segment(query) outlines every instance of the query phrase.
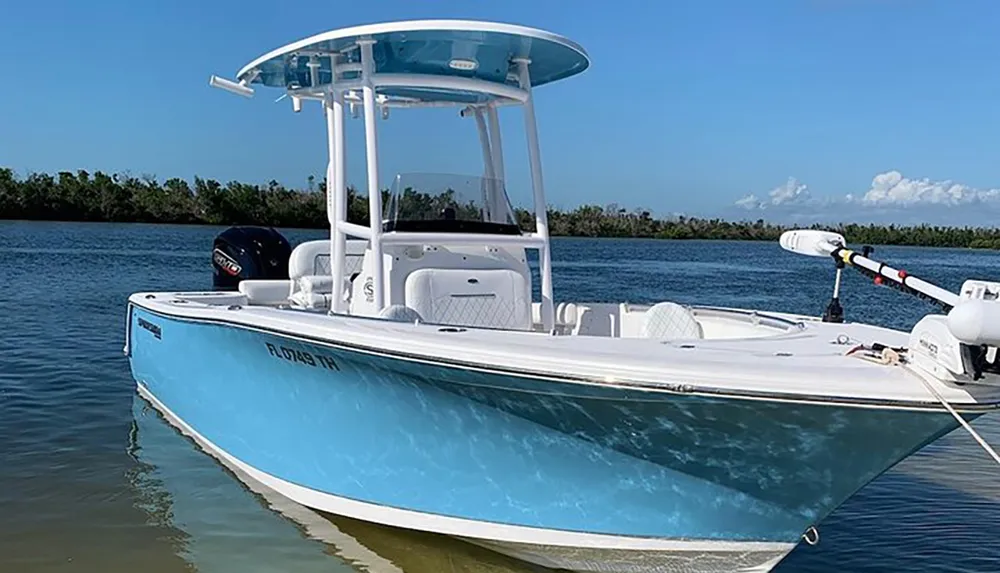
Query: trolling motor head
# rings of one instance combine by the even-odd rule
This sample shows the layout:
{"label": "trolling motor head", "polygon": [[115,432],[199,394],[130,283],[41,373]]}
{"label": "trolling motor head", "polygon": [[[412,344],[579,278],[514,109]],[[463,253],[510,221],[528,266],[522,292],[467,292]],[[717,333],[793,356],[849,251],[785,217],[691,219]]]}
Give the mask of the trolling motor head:
{"label": "trolling motor head", "polygon": [[782,248],[800,254],[817,257],[829,257],[838,247],[846,246],[846,241],[842,235],[832,232],[817,230],[791,230],[783,233],[779,239],[779,243]]}
{"label": "trolling motor head", "polygon": [[[846,241],[842,235],[832,232],[817,230],[792,230],[782,234],[778,243],[787,250],[808,256],[823,257],[832,256],[840,248],[846,245]],[[822,317],[822,322],[842,323],[844,319],[844,312],[839,300],[839,291],[842,273],[845,264],[843,260],[834,257],[836,262],[836,275],[833,295]]]}

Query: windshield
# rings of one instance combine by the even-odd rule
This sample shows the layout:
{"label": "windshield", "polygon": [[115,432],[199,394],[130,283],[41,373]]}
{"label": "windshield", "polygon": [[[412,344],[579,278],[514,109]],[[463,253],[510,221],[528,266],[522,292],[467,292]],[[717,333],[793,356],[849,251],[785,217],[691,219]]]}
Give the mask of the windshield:
{"label": "windshield", "polygon": [[516,219],[501,180],[482,177],[446,174],[410,173],[397,175],[394,180],[384,212],[383,231],[438,232],[502,234],[521,234]]}

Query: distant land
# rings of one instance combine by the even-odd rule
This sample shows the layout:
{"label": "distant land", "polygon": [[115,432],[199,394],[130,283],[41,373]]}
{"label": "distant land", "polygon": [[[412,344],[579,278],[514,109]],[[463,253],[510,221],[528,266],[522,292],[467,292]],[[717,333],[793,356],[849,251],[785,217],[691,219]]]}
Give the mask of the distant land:
{"label": "distant land", "polygon": [[[221,184],[215,180],[195,178],[193,187],[185,180],[173,178],[160,182],[153,177],[80,171],[50,174],[34,173],[19,179],[11,168],[0,168],[0,219],[229,225],[259,225],[292,228],[328,228],[325,206],[325,182],[310,179],[309,190],[288,189],[273,181],[265,186],[235,182]],[[552,236],[775,241],[788,227],[759,220],[732,221],[689,217],[654,218],[649,211],[624,209],[618,206],[582,205],[570,211],[550,209],[547,215]],[[983,227],[907,226],[841,223],[836,225],[814,224],[812,228],[839,231],[853,243],[879,245],[901,245],[1000,249],[1000,229]],[[349,188],[348,220],[365,225],[369,219],[367,197]],[[518,209],[516,215],[523,229],[534,229],[534,218],[529,211]],[[450,196],[415,193],[429,207],[449,200]]]}

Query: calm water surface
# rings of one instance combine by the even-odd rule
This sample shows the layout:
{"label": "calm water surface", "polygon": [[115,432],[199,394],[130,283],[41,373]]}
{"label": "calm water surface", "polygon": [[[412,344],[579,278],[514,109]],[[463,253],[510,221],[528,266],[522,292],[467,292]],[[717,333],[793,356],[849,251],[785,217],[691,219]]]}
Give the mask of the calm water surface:
{"label": "calm water surface", "polygon": [[[122,354],[125,302],[131,291],[206,288],[211,286],[210,247],[220,228],[160,226],[0,222],[0,572],[98,571],[107,573],[242,572],[517,572],[538,570],[460,542],[316,514],[285,501],[254,492],[170,427],[136,395],[126,360]],[[876,480],[820,525],[821,541],[817,547],[801,546],[778,567],[778,572],[1000,572],[1000,472],[966,434],[956,431]],[[782,252],[776,244],[563,239],[554,241],[554,282],[558,299],[649,302],[662,299],[819,314],[828,300],[834,274],[831,264]],[[955,291],[967,275],[1000,280],[1000,253],[885,247],[875,254]],[[892,290],[872,287],[861,275],[847,271],[842,300],[849,318],[908,330],[931,306]],[[1000,445],[1000,419],[987,417],[974,423],[989,440]],[[285,231],[292,243],[323,237],[321,232]]]}

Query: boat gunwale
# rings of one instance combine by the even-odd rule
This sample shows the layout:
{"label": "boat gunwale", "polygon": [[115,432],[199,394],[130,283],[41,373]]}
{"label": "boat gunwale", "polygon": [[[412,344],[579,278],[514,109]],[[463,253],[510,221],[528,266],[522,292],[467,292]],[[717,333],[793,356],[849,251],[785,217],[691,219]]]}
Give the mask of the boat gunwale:
{"label": "boat gunwale", "polygon": [[[399,351],[382,349],[338,339],[323,338],[307,334],[292,332],[280,328],[215,317],[194,317],[150,307],[135,299],[142,294],[180,294],[176,293],[135,293],[128,300],[129,327],[127,332],[126,355],[130,356],[132,306],[165,318],[185,322],[229,326],[255,332],[280,336],[290,339],[344,351],[354,352],[451,369],[469,370],[503,376],[513,376],[566,384],[578,384],[622,390],[629,390],[670,395],[787,403],[819,406],[930,412],[948,415],[947,411],[937,400],[915,401],[799,394],[746,390],[734,390],[692,385],[688,383],[650,382],[625,379],[608,380],[597,376],[592,377],[536,370],[518,370],[507,367]],[[972,403],[950,403],[956,411],[977,416],[1000,410],[1000,397],[993,401]]]}

